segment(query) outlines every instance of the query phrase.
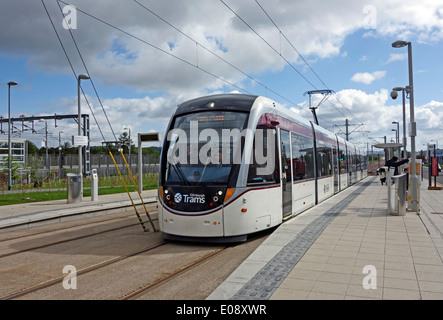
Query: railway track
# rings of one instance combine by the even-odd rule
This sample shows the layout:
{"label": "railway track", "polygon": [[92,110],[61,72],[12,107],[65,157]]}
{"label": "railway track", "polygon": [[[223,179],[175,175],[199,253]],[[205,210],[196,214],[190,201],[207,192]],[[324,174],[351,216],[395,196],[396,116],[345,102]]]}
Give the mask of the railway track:
{"label": "railway track", "polygon": [[[94,215],[100,215],[117,213],[121,213],[126,211],[134,213],[133,205],[128,203],[111,203],[113,202],[96,205],[89,205],[84,207],[72,208],[68,210],[61,208],[48,211],[44,210],[36,212],[26,212],[18,215],[2,216],[0,218],[0,235],[5,232],[9,232],[10,230],[27,229],[38,225],[58,223],[66,221]],[[140,201],[135,201],[136,208],[140,208],[140,214],[144,217],[143,220],[146,218]],[[144,201],[145,206],[151,206],[156,204],[156,200],[151,198]]]}
{"label": "railway track", "polygon": [[[212,269],[216,269],[227,259],[222,253],[231,254],[227,249],[239,247],[243,244],[222,246],[166,241],[161,238],[159,233],[143,232],[137,228],[138,223],[131,211],[123,216],[117,215],[95,217],[49,225],[31,229],[32,233],[19,230],[2,234],[0,241],[0,281],[5,285],[0,295],[0,300],[29,299],[117,299],[124,300],[143,299],[147,297],[156,299],[160,296],[158,290],[170,290],[169,286],[181,285],[182,277],[199,273],[210,264]],[[61,286],[67,274],[60,274],[60,263],[80,266],[75,273],[85,293],[80,290],[66,290]],[[114,277],[124,284],[122,288],[115,288],[104,281]],[[154,270],[154,272],[146,272],[141,278],[131,274],[128,270]],[[155,212],[151,209],[153,220],[157,221]],[[109,258],[99,261],[103,254]],[[93,292],[97,287],[101,288],[99,293]],[[243,262],[239,256],[238,263]]]}
{"label": "railway track", "polygon": [[[0,238],[0,244],[10,241],[19,240],[17,239],[23,240],[27,238],[36,237],[47,235],[51,235],[53,233],[58,233],[67,232],[70,230],[97,225],[99,229],[100,224],[115,222],[130,218],[129,215],[122,216],[121,214],[116,217],[109,217],[102,216],[99,221],[91,223],[87,218],[85,222],[75,223],[75,225],[71,225],[60,227],[56,227],[60,225],[51,225],[48,230],[39,230],[25,234],[10,237]],[[0,254],[0,258],[6,257],[19,254],[25,252],[44,248],[55,245],[86,238],[131,227],[140,224],[133,218],[133,222],[120,226],[108,229],[100,230],[96,232],[89,233],[85,235],[68,237],[65,239],[54,241],[44,244],[31,246],[25,249],[19,250],[12,252]],[[152,207],[148,207],[150,213],[156,213],[156,208]],[[158,219],[154,217],[153,221],[157,221]],[[2,236],[6,236],[3,233]]]}
{"label": "railway track", "polygon": [[119,300],[134,300],[161,286],[166,284],[170,281],[200,265],[204,263],[225,251],[232,246],[227,246],[217,250],[203,257],[198,260],[194,261],[189,264],[170,274],[152,283],[146,285],[120,298]]}
{"label": "railway track", "polygon": [[[175,281],[179,283],[181,282],[180,277],[188,277],[192,278],[188,282],[195,278],[199,282],[204,282],[205,280],[204,272],[201,272],[207,264],[206,270],[214,270],[214,266],[217,270],[221,270],[221,264],[232,256],[238,255],[240,251],[245,251],[244,246],[250,246],[251,253],[263,241],[269,236],[272,231],[271,230],[267,230],[249,236],[247,243],[238,243],[228,244],[212,252],[181,267],[175,271],[160,278],[156,281],[141,287],[134,291],[119,298],[119,300],[151,299],[156,297],[155,291],[160,292],[176,287],[171,282]],[[183,300],[183,297],[174,296],[173,299]],[[197,298],[187,296],[185,299],[195,299]],[[186,282],[184,280],[182,285],[181,283],[181,287],[186,286]],[[230,274],[228,271],[226,275]],[[197,297],[199,300],[201,297]]]}
{"label": "railway track", "polygon": [[[152,250],[168,243],[167,241],[139,250],[114,258],[104,261],[82,269],[77,271],[76,274],[78,276],[87,273],[123,260]],[[62,283],[66,276],[60,276],[39,284],[25,288],[17,292],[1,297],[0,296],[0,300],[9,300],[17,298],[57,284]]]}
{"label": "railway track", "polygon": [[137,225],[139,223],[133,223],[126,225],[106,230],[81,236],[76,237],[53,242],[50,244],[46,244],[30,247],[26,249],[16,251],[0,255],[0,258],[2,258],[20,254],[26,252],[28,252],[34,250],[46,248],[51,246],[69,242],[86,238],[102,234],[119,230]]}
{"label": "railway track", "polygon": [[[230,248],[235,247],[235,245],[229,245],[222,248],[217,249],[213,252],[208,253],[204,256],[185,265],[178,265],[177,269],[163,277],[158,279],[131,292],[122,295],[118,300],[135,300],[138,298],[163,285],[167,285],[171,280],[175,279],[179,276],[191,271],[195,268],[207,262],[216,257]],[[109,259],[81,269],[76,272],[77,277],[111,265],[121,261],[150,251],[171,243],[168,241],[164,241],[148,247],[125,254],[115,258]],[[66,276],[59,276],[44,282],[24,288],[19,291],[8,294],[0,297],[0,300],[11,300],[16,299],[49,287],[61,284],[65,280]]]}

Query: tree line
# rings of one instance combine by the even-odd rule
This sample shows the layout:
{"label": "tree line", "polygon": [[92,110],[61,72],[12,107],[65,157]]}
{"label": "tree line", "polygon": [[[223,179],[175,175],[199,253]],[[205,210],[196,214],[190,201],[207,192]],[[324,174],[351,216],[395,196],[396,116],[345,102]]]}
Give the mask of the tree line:
{"label": "tree line", "polygon": [[[135,154],[138,152],[138,148],[134,145],[127,132],[123,132],[118,139],[118,146],[114,145],[109,145],[107,148],[105,145],[101,146],[90,146],[90,154],[99,154],[108,153],[110,150],[113,154],[119,152],[118,148],[119,146],[123,149],[123,153],[128,154],[129,152],[129,144],[131,147],[131,154]],[[28,155],[45,155],[46,152],[45,147],[38,148],[32,141],[28,141]],[[61,150],[64,155],[73,154],[78,154],[78,149],[76,146],[72,146],[69,142],[64,142],[61,146]],[[146,147],[148,148],[143,148],[142,153],[148,155],[160,155],[161,149],[160,147]],[[48,147],[48,154],[59,154],[59,146],[56,147]]]}

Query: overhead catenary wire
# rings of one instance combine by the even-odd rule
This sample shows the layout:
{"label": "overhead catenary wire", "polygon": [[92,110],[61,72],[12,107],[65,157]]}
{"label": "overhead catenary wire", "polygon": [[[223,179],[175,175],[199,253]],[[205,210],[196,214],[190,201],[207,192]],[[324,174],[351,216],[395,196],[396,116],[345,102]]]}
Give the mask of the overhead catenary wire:
{"label": "overhead catenary wire", "polygon": [[[269,14],[259,2],[260,1],[256,0],[255,1],[260,8],[269,19],[279,32],[294,50],[307,66],[317,78],[323,85],[326,89],[331,90],[321,78],[318,74],[309,63],[297,49],[287,36],[285,34],[276,23]],[[341,113],[340,109],[338,111]]]}
{"label": "overhead catenary wire", "polygon": [[[227,80],[222,77],[217,75],[202,67],[198,63],[198,57],[196,63],[193,63],[184,59],[153,44],[131,33],[116,26],[81,9],[76,6],[76,10],[120,32],[125,34],[130,37],[152,47],[153,48],[182,62],[191,66],[215,78],[220,80],[229,85],[241,91],[252,95],[253,93]],[[198,46],[210,53],[250,79],[291,104],[299,108],[295,102],[290,100],[245,72],[219,55],[188,35],[146,6],[135,0],[132,1],[137,4],[176,30],[196,44],[197,55],[198,53]],[[55,0],[60,3],[69,4],[62,0]]]}
{"label": "overhead catenary wire", "polygon": [[[145,232],[147,231],[143,221],[140,216],[135,205],[124,180],[111,151],[106,143],[109,152],[124,186],[130,200],[135,211],[137,217],[142,227]],[[59,36],[57,31],[44,2],[44,0],[41,1],[49,19],[53,28],[62,47],[69,64],[70,65],[76,79],[77,79],[77,75],[75,71],[65,48]],[[153,230],[157,232],[158,230],[155,226],[147,210],[142,197],[133,178],[132,174],[128,166],[128,170],[134,183],[136,189],[145,210],[146,210],[146,214],[153,228]],[[98,127],[104,141],[107,142],[101,130],[97,120],[84,92],[82,92],[88,104],[90,110]],[[86,65],[79,49],[71,32],[71,37],[74,42],[78,52],[84,65],[85,69],[87,69]],[[115,138],[115,134],[108,119],[110,127]],[[123,158],[127,166],[127,164],[123,152],[121,152]],[[63,16],[63,14],[60,5],[59,7],[61,12]],[[98,99],[98,92],[95,89]],[[104,113],[106,111],[103,109]]]}
{"label": "overhead catenary wire", "polygon": [[[323,85],[325,88],[332,91],[324,82],[317,73],[303,56],[296,48],[293,44],[279,27],[276,23],[264,8],[258,1],[259,0],[254,0],[257,4],[269,19],[275,27],[284,38],[308,67],[319,80]],[[344,116],[345,116],[340,110],[336,108],[338,112],[339,112]]]}
{"label": "overhead catenary wire", "polygon": [[[182,62],[198,69],[220,80],[229,85],[247,93],[252,93],[247,90],[234,83],[223,78],[201,67],[198,62],[194,63],[184,59],[153,44],[133,34],[114,25],[79,8],[76,8],[76,10],[98,21],[143,43],[148,45],[161,52],[181,61]],[[192,41],[196,44],[197,56],[199,47],[209,52],[219,59],[227,64],[250,79],[261,85],[281,98],[287,101],[297,108],[301,109],[301,107],[296,103],[288,99],[274,90],[268,87],[262,83],[222,57],[188,35],[146,6],[135,0],[132,1],[146,10]],[[219,0],[241,20],[263,41],[277,54],[309,84],[314,88],[318,88],[308,79],[286,58],[276,49],[257,32],[231,8],[222,0]],[[284,38],[293,48],[298,53],[300,57],[306,64],[320,81],[327,87],[324,82],[306,60],[298,51],[285,34],[281,30],[262,6],[256,1]],[[349,111],[337,97],[336,96],[337,101],[347,110]],[[57,0],[58,3],[69,4],[64,1]],[[328,102],[336,108],[330,101]],[[358,118],[353,115],[352,118]],[[336,110],[340,112],[342,112],[338,109]]]}
{"label": "overhead catenary wire", "polygon": [[[87,67],[80,50],[73,34],[71,28],[68,28],[71,38],[75,46],[79,56],[86,71],[90,78],[90,81],[94,91],[100,104],[105,117],[112,132],[114,139],[117,140],[116,136],[103,105],[99,95],[97,91],[92,77]],[[63,17],[63,11],[60,5],[60,2],[57,1],[57,4],[60,10],[60,12]],[[104,141],[106,141],[97,121],[96,122]],[[95,115],[94,118],[95,120]]]}
{"label": "overhead catenary wire", "polygon": [[[124,34],[147,45],[161,52],[182,62],[203,72],[231,86],[236,88],[241,91],[251,94],[253,93],[245,89],[209,71],[198,66],[198,65],[191,62],[169,52],[131,33],[116,26],[83,10],[77,7],[76,8],[77,11],[82,13],[93,19],[102,23]],[[64,1],[60,0],[55,0],[62,3],[66,5],[70,5]]]}
{"label": "overhead catenary wire", "polygon": [[[186,60],[151,43],[131,33],[116,26],[81,9],[76,6],[76,10],[88,16],[93,19],[102,23],[124,34],[152,47],[157,50],[197,69],[218,79],[246,93],[253,94],[245,89],[205,69],[198,65]],[[266,86],[234,65],[204,46],[200,43],[189,36],[148,8],[137,1],[133,1],[144,8],[172,27],[176,30],[184,35],[199,46],[215,55],[215,56],[246,76],[263,86],[268,90],[272,92],[293,105],[295,108],[303,109],[298,104],[286,98],[272,89]],[[285,57],[281,56],[296,72],[313,86],[316,87],[294,67]],[[67,5],[69,4],[62,0],[55,0],[61,3]],[[267,43],[274,51],[278,53],[269,43]],[[267,41],[257,33],[256,33],[262,40]]]}
{"label": "overhead catenary wire", "polygon": [[[199,46],[209,52],[222,61],[249,78],[280,97],[300,108],[297,104],[289,100],[268,87],[259,81],[243,71],[231,63],[196,40],[178,28],[161,16],[151,9],[146,6],[142,4],[137,0],[132,0],[137,4],[147,11],[184,36],[196,44],[197,48]],[[262,9],[280,33],[297,53],[300,57],[307,65],[316,76],[322,83],[326,88],[327,86],[324,82],[320,77],[310,65],[281,30],[274,21],[260,4],[256,1],[257,3]],[[234,11],[222,1],[221,2],[227,7],[241,20],[263,41],[272,48],[274,52],[278,53],[278,51],[271,45],[259,34],[243,19]],[[289,62],[286,58],[282,57],[281,50],[279,54],[286,62],[292,66],[297,73],[301,76],[311,85],[315,88],[316,87],[293,66]],[[330,102],[333,107],[340,113],[345,117],[347,116],[337,108]],[[198,49],[196,53],[197,57],[197,66],[198,64]],[[346,110],[347,108],[339,101]]]}
{"label": "overhead catenary wire", "polygon": [[[75,78],[77,79],[77,73],[76,73],[68,54],[62,41],[53,22],[48,10],[44,2],[44,0],[40,0],[44,8],[50,22],[55,33],[64,53],[67,60],[73,73]],[[84,92],[82,87],[81,86],[81,90],[90,110],[96,123],[97,127],[98,127],[103,139],[105,139],[99,125],[94,113],[85,93]]]}
{"label": "overhead catenary wire", "polygon": [[[265,9],[259,2],[260,1],[256,0],[255,1],[260,8],[272,23],[279,32],[289,44],[298,55],[312,72],[323,85],[326,89],[331,90],[310,64],[297,49],[294,45],[281,29],[270,15]],[[345,106],[339,98],[335,95],[336,100],[342,105],[342,107],[350,113],[351,117],[357,120],[361,123],[363,124],[358,118],[358,117],[353,114],[351,110]],[[346,118],[346,115],[339,109],[330,101],[328,101],[336,110]]]}
{"label": "overhead catenary wire", "polygon": [[308,83],[314,88],[319,89],[310,81],[288,60],[276,49],[265,39],[249,24],[227,4],[222,0],[219,1],[223,4],[236,16],[252,31],[264,42],[277,54],[295,71]]}
{"label": "overhead catenary wire", "polygon": [[[314,88],[318,90],[318,88],[299,71],[290,61],[281,54],[281,49],[280,52],[267,41],[249,24],[234,10],[222,0],[219,0],[239,19],[254,33],[278,55],[297,73],[310,85]],[[324,121],[330,123],[332,126],[332,122],[328,120],[323,119],[322,117],[318,117],[320,118]],[[303,109],[297,105],[296,104],[296,108]]]}
{"label": "overhead catenary wire", "polygon": [[[297,107],[297,104],[283,96],[276,91],[272,89],[238,67],[207,47],[184,32],[161,16],[151,9],[136,0],[132,1],[137,4],[147,11],[172,28],[187,38],[191,41],[196,43],[197,49],[200,47],[208,52],[228,65],[248,78],[258,84],[262,86],[262,87]],[[198,63],[198,49],[197,51],[197,65]]]}
{"label": "overhead catenary wire", "polygon": [[[195,63],[190,62],[147,41],[131,33],[116,26],[81,9],[76,6],[76,10],[122,33],[152,47],[157,50],[193,67],[214,77],[226,83],[231,86],[236,88],[246,93],[252,94],[253,93],[205,69],[198,65],[198,61]],[[146,6],[135,0],[132,1],[146,10],[196,44],[198,54],[198,46],[210,53],[242,74],[263,87],[291,104],[297,108],[302,109],[296,102],[292,101],[253,77],[219,55],[188,35],[168,21]],[[229,7],[221,0],[234,14],[235,14],[255,32],[257,36],[261,38],[274,51],[303,78],[312,86],[316,88],[304,75],[283,56],[279,54],[277,50],[259,34]],[[55,0],[59,3],[69,4],[62,0]]]}

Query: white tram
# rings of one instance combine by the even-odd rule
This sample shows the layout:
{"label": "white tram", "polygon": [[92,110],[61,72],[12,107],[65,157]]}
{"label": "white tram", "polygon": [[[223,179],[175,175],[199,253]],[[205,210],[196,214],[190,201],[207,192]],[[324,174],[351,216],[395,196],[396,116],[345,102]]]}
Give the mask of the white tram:
{"label": "white tram", "polygon": [[179,105],[171,119],[163,143],[159,176],[158,210],[160,229],[166,239],[209,241],[245,241],[248,234],[273,227],[334,195],[367,175],[367,158],[364,152],[345,140],[301,117],[265,97],[239,94],[223,94],[198,98]]}

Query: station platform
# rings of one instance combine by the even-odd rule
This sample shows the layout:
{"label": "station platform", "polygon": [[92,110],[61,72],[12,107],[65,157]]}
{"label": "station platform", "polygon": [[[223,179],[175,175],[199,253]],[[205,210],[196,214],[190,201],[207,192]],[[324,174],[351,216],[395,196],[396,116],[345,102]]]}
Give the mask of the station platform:
{"label": "station platform", "polygon": [[[90,197],[84,197],[81,202],[68,204],[66,199],[62,200],[35,202],[3,206],[0,206],[0,232],[10,230],[26,228],[33,226],[49,223],[59,222],[81,216],[89,216],[133,210],[131,201],[127,193],[118,193],[120,194],[100,195],[96,201],[92,201]],[[148,203],[156,202],[157,198],[157,189],[142,191],[141,195],[145,205]],[[137,192],[130,192],[131,197],[135,205],[140,205],[141,201]]]}
{"label": "station platform", "polygon": [[423,180],[420,189],[420,214],[409,211],[403,216],[387,214],[387,186],[380,183],[378,176],[370,176],[340,193],[279,226],[221,285],[208,296],[207,300],[314,300],[318,299],[351,300],[424,300],[443,299],[443,190],[427,190],[427,180]]}

